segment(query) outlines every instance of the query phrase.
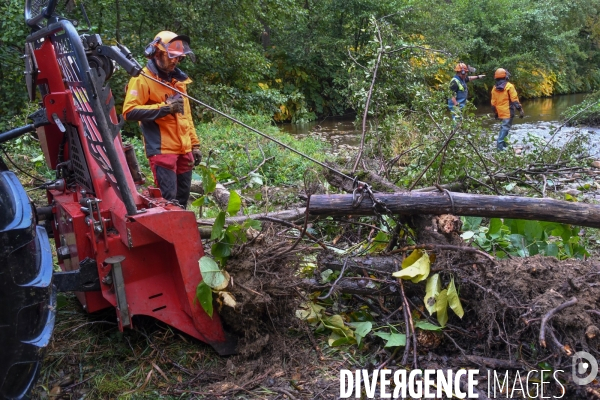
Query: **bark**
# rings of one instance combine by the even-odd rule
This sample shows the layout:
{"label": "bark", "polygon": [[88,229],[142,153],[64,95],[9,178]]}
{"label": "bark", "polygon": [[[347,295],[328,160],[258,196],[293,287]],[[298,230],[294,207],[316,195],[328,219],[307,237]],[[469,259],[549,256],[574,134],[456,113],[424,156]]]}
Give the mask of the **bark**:
{"label": "bark", "polygon": [[[394,256],[368,256],[364,257],[354,257],[348,258],[346,265],[346,269],[351,270],[356,270],[360,271],[364,269],[369,272],[393,273],[401,268],[402,258]],[[319,268],[324,269],[341,270],[344,263],[344,259],[337,259],[332,257],[319,261]]]}
{"label": "bark", "polygon": [[[393,214],[413,215],[418,214],[449,214],[467,216],[493,217],[549,221],[596,228],[600,228],[600,206],[582,203],[568,202],[545,198],[537,198],[467,194],[446,191],[435,193],[425,193],[407,192],[387,194],[383,193],[374,193],[375,198]],[[379,206],[375,210],[373,202],[367,194],[357,207],[352,207],[353,197],[350,193],[340,195],[312,195],[310,204],[309,213],[313,215],[339,216],[344,215],[372,215],[386,211]]]}
{"label": "bark", "polygon": [[[401,293],[395,284],[383,285],[379,290],[368,286],[368,279],[358,280],[342,279],[334,287],[333,292],[371,296],[384,295],[401,296]],[[312,279],[305,279],[298,285],[303,289],[313,292],[320,291],[323,293],[327,293],[331,288],[331,284],[322,285]]]}

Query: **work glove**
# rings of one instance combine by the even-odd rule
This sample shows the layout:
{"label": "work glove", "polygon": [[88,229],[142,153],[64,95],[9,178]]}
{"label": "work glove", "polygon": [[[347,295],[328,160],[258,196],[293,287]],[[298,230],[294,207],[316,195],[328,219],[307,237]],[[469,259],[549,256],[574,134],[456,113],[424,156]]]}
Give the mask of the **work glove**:
{"label": "work glove", "polygon": [[520,119],[524,118],[524,112],[522,108],[519,110],[519,118],[522,118]]}
{"label": "work glove", "polygon": [[495,119],[498,120],[499,118],[496,107],[494,106],[492,106],[492,110],[494,114]]}
{"label": "work glove", "polygon": [[192,152],[192,153],[194,160],[194,166],[195,166],[199,165],[202,159],[202,155],[200,149],[197,147],[193,147]]}
{"label": "work glove", "polygon": [[166,102],[170,109],[170,114],[181,113],[179,114],[184,114],[184,101],[182,96],[178,93],[174,95],[167,97]]}

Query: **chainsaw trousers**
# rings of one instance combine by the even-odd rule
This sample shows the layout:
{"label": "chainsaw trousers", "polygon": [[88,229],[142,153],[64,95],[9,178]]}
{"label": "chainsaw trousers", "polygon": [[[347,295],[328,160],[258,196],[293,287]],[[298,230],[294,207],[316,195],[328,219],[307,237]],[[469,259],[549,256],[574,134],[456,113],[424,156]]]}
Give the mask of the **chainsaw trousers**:
{"label": "chainsaw trousers", "polygon": [[149,158],[150,165],[154,176],[155,185],[160,189],[163,198],[170,201],[176,200],[184,208],[186,208],[190,193],[192,176],[192,171],[194,164],[194,159],[191,152],[186,154],[162,154],[153,156]]}

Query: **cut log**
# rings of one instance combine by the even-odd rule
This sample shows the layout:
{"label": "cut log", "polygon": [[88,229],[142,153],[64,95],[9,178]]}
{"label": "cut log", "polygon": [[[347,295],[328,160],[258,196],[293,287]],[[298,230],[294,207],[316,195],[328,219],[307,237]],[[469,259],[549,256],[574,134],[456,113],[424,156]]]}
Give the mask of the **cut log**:
{"label": "cut log", "polygon": [[[375,198],[393,214],[413,215],[418,214],[450,214],[466,216],[476,216],[549,221],[596,228],[600,228],[600,206],[583,203],[568,202],[546,198],[537,198],[468,194],[444,191],[436,193],[403,192],[397,193],[376,193]],[[372,215],[385,211],[379,206],[375,210],[373,201],[367,195],[357,207],[353,207],[353,196],[348,193],[338,195],[313,195],[310,202],[309,213],[315,215],[339,216],[344,215]]]}

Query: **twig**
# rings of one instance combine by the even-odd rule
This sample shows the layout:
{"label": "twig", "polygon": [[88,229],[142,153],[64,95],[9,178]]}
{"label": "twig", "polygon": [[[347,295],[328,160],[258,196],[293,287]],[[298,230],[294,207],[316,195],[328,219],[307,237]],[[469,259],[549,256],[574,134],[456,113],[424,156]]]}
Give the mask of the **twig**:
{"label": "twig", "polygon": [[542,319],[540,331],[539,336],[539,341],[541,346],[545,348],[546,346],[545,333],[546,335],[546,327],[548,322],[554,315],[562,310],[575,304],[579,301],[574,297],[568,301],[567,301],[546,313]]}
{"label": "twig", "polygon": [[348,257],[346,257],[342,268],[338,277],[334,283],[331,286],[328,292],[325,296],[321,296],[317,298],[320,300],[324,300],[328,298],[337,284],[343,276],[344,273],[347,265],[348,259]]}
{"label": "twig", "polygon": [[287,395],[290,399],[295,400],[296,400],[296,397],[292,395],[289,391],[283,388],[275,387],[271,387],[270,390]]}
{"label": "twig", "polygon": [[263,160],[257,167],[246,175],[242,177],[234,179],[234,180],[223,183],[223,186],[227,186],[232,184],[237,183],[248,178],[251,174],[256,172],[259,169],[268,161],[275,158],[276,157],[272,156]]}
{"label": "twig", "polygon": [[366,133],[366,123],[370,104],[374,86],[376,81],[377,73],[381,60],[383,53],[384,55],[383,43],[380,30],[378,25],[376,25],[377,29],[377,33],[380,45],[378,51],[377,59],[375,65],[373,69],[373,75],[370,87],[368,92],[363,115],[362,124],[362,129],[361,142],[358,154],[354,165],[352,171],[353,174],[356,170],[358,165],[361,159],[364,148],[364,145]]}
{"label": "twig", "polygon": [[[259,219],[264,220],[276,223],[296,229],[300,231],[302,228],[299,226],[295,224],[279,219],[271,217],[264,216]],[[321,246],[323,249],[327,250],[327,246],[326,245],[322,243],[322,241],[318,239],[313,235],[308,232],[305,232],[305,235]]]}

